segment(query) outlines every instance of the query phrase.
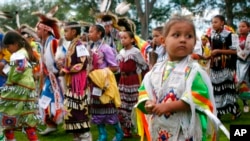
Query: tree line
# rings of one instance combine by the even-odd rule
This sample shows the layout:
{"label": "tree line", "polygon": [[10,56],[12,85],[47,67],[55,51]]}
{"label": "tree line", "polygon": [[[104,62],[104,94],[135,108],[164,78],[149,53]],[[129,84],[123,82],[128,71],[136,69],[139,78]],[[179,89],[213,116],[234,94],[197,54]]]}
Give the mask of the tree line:
{"label": "tree line", "polygon": [[[170,17],[173,11],[181,11],[184,7],[195,15],[199,15],[199,17],[205,17],[205,9],[209,11],[216,9],[218,9],[220,14],[224,15],[227,20],[227,24],[235,28],[237,24],[240,20],[250,20],[250,2],[247,0],[180,0],[170,0],[167,2],[164,0],[127,0],[128,3],[131,3],[130,10],[123,15],[117,15],[127,17],[134,21],[136,28],[137,34],[141,35],[145,39],[149,37],[151,29],[158,24],[163,23]],[[59,5],[59,9],[55,15],[55,17],[62,21],[76,20],[77,21],[95,22],[95,15],[100,12],[99,10],[100,8],[101,0],[55,0],[51,1],[45,0],[12,0],[11,2],[5,3],[0,6],[1,11],[8,12],[12,18],[4,19],[0,20],[1,29],[6,30],[5,25],[7,25],[13,28],[17,28],[15,15],[17,11],[20,18],[20,23],[23,24],[25,23],[33,27],[34,27],[37,22],[37,18],[31,15],[32,12],[38,11],[45,12],[49,11],[51,7],[55,5]],[[118,3],[122,2],[124,0],[111,0],[112,2],[109,11],[115,13],[115,9]],[[211,19],[207,19],[202,22],[206,23],[210,23]]]}

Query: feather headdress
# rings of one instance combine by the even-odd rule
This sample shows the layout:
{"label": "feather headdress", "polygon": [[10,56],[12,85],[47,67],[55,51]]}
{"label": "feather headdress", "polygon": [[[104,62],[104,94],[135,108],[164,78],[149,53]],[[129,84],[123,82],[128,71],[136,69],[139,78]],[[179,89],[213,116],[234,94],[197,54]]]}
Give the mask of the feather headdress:
{"label": "feather headdress", "polygon": [[59,25],[60,21],[57,18],[53,17],[55,15],[59,8],[58,9],[58,5],[56,5],[52,7],[50,11],[45,14],[42,13],[38,11],[37,12],[33,12],[32,15],[35,15],[39,17],[40,19],[40,20],[37,25],[37,27],[44,28],[42,29],[46,30],[52,34],[55,38],[60,39],[60,34]]}
{"label": "feather headdress", "polygon": [[39,37],[38,37],[36,32],[35,29],[26,24],[24,24],[20,25],[20,28],[18,30],[21,34],[22,35],[27,38],[28,37],[33,37],[37,42],[39,39]]}
{"label": "feather headdress", "polygon": [[115,28],[119,30],[119,27],[117,23],[118,19],[116,15],[110,12],[106,12],[108,13],[101,13],[96,16],[96,20],[98,24],[99,23],[105,26],[106,25],[111,25]]}
{"label": "feather headdress", "polygon": [[40,12],[33,12],[32,15],[34,15],[38,16],[40,20],[37,25],[37,27],[43,28],[45,30],[51,33],[55,38],[60,39],[60,34],[59,27],[58,22],[59,24],[59,20],[56,20],[58,19],[52,17],[48,17],[47,15]]}

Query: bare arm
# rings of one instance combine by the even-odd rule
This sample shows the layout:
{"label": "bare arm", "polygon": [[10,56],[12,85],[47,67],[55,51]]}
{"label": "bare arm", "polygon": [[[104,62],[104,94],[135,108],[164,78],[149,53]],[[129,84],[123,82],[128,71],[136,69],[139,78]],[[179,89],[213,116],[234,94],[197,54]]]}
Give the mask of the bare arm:
{"label": "bare arm", "polygon": [[214,56],[220,54],[236,54],[237,53],[236,50],[228,49],[214,49],[213,51],[212,49],[211,55]]}
{"label": "bare arm", "polygon": [[182,111],[186,111],[190,110],[190,106],[188,104],[181,100],[177,100],[179,101],[175,101],[167,103],[163,103],[155,104],[151,101],[147,101],[145,107],[147,111],[147,112],[155,114],[159,116],[164,115],[162,114],[166,114]]}

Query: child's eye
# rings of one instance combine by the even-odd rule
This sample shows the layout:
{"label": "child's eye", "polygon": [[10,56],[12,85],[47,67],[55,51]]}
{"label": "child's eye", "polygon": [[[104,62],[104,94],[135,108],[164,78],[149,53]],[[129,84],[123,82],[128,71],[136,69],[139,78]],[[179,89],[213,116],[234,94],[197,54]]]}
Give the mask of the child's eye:
{"label": "child's eye", "polygon": [[177,33],[173,33],[173,35],[171,36],[175,37],[179,37],[179,34]]}
{"label": "child's eye", "polygon": [[185,36],[187,37],[185,38],[192,38],[194,36],[190,34]]}

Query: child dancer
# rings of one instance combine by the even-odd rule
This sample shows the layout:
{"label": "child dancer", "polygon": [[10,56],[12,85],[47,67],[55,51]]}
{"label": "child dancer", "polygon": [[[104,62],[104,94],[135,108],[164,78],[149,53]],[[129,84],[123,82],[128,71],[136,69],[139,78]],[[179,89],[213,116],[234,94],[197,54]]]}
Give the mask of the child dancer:
{"label": "child dancer", "polygon": [[66,55],[66,62],[60,72],[64,74],[66,82],[66,90],[64,94],[64,106],[67,112],[66,116],[64,118],[64,127],[68,133],[73,133],[74,141],[92,141],[90,132],[90,128],[88,108],[87,97],[86,93],[87,79],[87,66],[88,62],[87,57],[89,57],[89,52],[83,44],[80,39],[81,29],[80,25],[76,22],[67,22],[64,28],[64,35],[66,40],[71,42],[68,48]]}
{"label": "child dancer", "polygon": [[197,108],[215,113],[216,109],[215,110],[211,82],[208,75],[200,66],[197,61],[192,60],[190,55],[193,51],[196,41],[196,34],[194,25],[192,21],[186,17],[180,16],[174,16],[165,25],[164,33],[163,34],[165,38],[165,48],[168,53],[168,57],[165,61],[155,64],[151,71],[147,73],[139,90],[140,95],[138,105],[136,105],[142,112],[150,114],[149,127],[151,136],[148,140],[156,141],[157,140],[184,141],[199,140],[204,140],[208,138],[207,133],[212,133],[208,130],[212,128],[207,128],[209,121],[206,117],[206,115],[196,110]]}
{"label": "child dancer", "polygon": [[36,127],[38,120],[36,116],[38,107],[37,106],[37,94],[35,90],[36,87],[32,71],[32,64],[38,62],[37,58],[34,56],[33,51],[29,44],[19,33],[12,31],[7,32],[3,40],[4,47],[6,47],[11,54],[10,60],[10,64],[11,68],[7,78],[6,85],[0,88],[1,98],[0,103],[1,122],[1,126],[6,130],[4,131],[7,141],[14,141],[15,139],[14,134],[14,130],[21,127],[26,131],[27,137],[29,141],[39,141],[36,132]]}
{"label": "child dancer", "polygon": [[240,98],[242,98],[244,107],[243,106],[243,111],[245,112],[249,112],[249,107],[247,101],[250,97],[250,83],[249,79],[250,59],[250,51],[249,53],[250,47],[250,36],[249,32],[250,28],[250,24],[246,21],[241,21],[238,26],[239,32],[239,45],[237,49],[237,57],[238,55],[237,62],[236,72],[237,76],[237,84]]}
{"label": "child dancer", "polygon": [[211,54],[210,59],[211,57],[210,72],[210,78],[212,82],[214,91],[214,95],[216,102],[216,106],[218,113],[218,118],[225,114],[229,113],[233,115],[232,118],[233,120],[239,117],[241,114],[240,108],[237,99],[238,97],[234,80],[236,71],[236,62],[237,58],[236,51],[237,46],[238,36],[231,31],[227,30],[225,27],[226,22],[224,16],[220,15],[217,15],[212,18],[212,27],[211,36],[208,36],[211,49]]}
{"label": "child dancer", "polygon": [[121,107],[119,109],[119,119],[124,133],[124,137],[132,137],[132,131],[131,133],[132,126],[131,117],[131,113],[133,106],[137,103],[138,97],[138,89],[142,80],[140,80],[141,74],[148,70],[148,66],[141,53],[139,49],[135,47],[135,40],[134,35],[132,32],[128,31],[124,31],[120,33],[120,38],[123,48],[119,53],[117,57],[119,63],[120,71],[121,76],[118,85],[122,103]]}
{"label": "child dancer", "polygon": [[[120,125],[117,112],[118,108],[121,103],[114,75],[112,72],[116,72],[118,70],[118,66],[116,60],[115,53],[110,46],[105,43],[104,42],[103,38],[105,34],[105,28],[101,25],[91,25],[89,31],[89,39],[94,42],[91,46],[91,50],[92,68],[89,76],[91,80],[94,84],[91,88],[91,103],[90,108],[91,106],[90,112],[92,115],[92,123],[96,124],[98,128],[99,134],[98,141],[107,141],[107,133],[105,128],[105,124],[113,125],[116,131],[115,138],[114,136],[113,141],[121,141],[123,137],[123,132]],[[102,88],[101,86],[97,84],[97,81],[101,81],[103,86],[105,83],[105,87]],[[106,99],[104,98],[107,94],[109,98]],[[97,78],[94,76],[101,76]],[[112,88],[112,90],[109,89]]]}

